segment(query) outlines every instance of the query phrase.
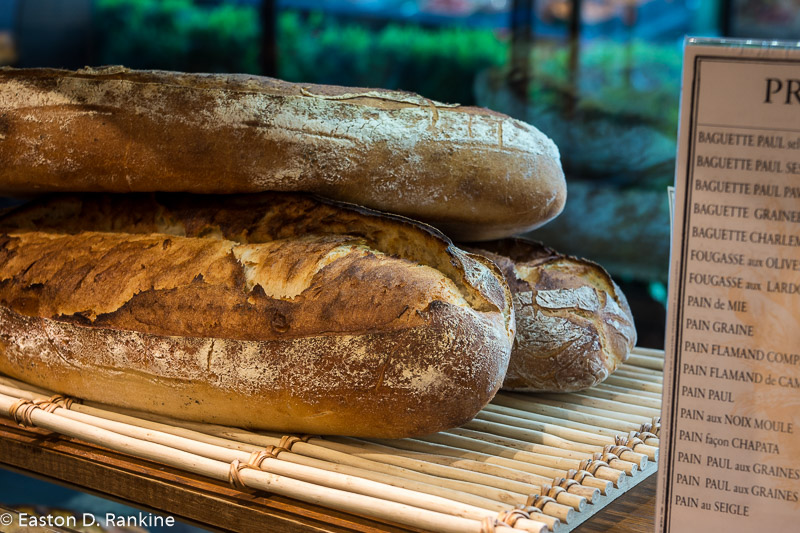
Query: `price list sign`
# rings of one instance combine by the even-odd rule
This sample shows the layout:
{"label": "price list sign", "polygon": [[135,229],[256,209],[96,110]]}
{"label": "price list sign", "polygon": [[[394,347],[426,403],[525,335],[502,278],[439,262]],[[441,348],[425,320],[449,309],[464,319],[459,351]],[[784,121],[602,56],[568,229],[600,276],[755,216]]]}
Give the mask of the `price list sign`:
{"label": "price list sign", "polygon": [[800,51],[798,47],[689,39],[685,51],[671,265],[657,526],[660,531],[755,531],[798,531],[800,527]]}

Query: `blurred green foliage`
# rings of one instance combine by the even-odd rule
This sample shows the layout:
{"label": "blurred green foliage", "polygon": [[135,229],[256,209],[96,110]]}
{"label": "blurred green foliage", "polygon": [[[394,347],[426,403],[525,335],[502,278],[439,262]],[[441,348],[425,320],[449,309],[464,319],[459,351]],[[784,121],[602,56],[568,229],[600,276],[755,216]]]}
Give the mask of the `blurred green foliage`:
{"label": "blurred green foliage", "polygon": [[252,8],[223,4],[212,7],[196,7],[191,0],[95,0],[95,21],[98,64],[121,64],[133,68],[161,69],[200,72],[256,72],[258,67],[258,42],[260,30],[256,11]]}
{"label": "blurred green foliage", "polygon": [[375,29],[353,22],[343,22],[317,14],[305,16],[295,12],[285,12],[280,16],[279,31],[279,75],[284,79],[332,84],[409,90],[437,100],[470,104],[474,102],[473,85],[475,74],[485,68],[505,64],[508,52],[506,42],[491,30],[452,28],[431,29],[392,23]]}
{"label": "blurred green foliage", "polygon": [[[291,81],[410,90],[438,100],[468,104],[474,102],[472,87],[475,73],[490,66],[503,65],[507,55],[507,44],[491,30],[450,28],[431,29],[392,23],[374,27],[354,21],[345,22],[317,13],[304,14],[285,10],[278,17],[278,77]],[[222,4],[214,6],[195,6],[191,0],[97,0],[95,11],[97,34],[98,64],[122,64],[134,68],[153,68],[200,72],[236,72],[259,73],[258,57],[260,32],[258,14],[254,7]]]}
{"label": "blurred green foliage", "polygon": [[595,40],[581,48],[578,54],[578,69],[573,79],[569,72],[570,50],[565,46],[542,45],[535,48],[532,58],[533,72],[529,95],[531,102],[544,107],[566,108],[572,100],[575,104],[574,112],[586,117],[611,117],[620,122],[632,122],[651,127],[673,138],[677,132],[682,62],[682,49],[674,44],[656,44],[639,41],[623,42]]}

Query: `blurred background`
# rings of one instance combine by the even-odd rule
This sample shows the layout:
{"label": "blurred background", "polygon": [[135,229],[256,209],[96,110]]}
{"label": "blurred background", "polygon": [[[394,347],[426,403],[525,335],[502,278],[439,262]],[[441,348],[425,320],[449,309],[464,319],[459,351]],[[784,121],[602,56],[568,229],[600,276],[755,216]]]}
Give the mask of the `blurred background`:
{"label": "blurred background", "polygon": [[[561,251],[598,261],[614,276],[631,302],[642,346],[663,348],[669,241],[669,220],[666,187],[673,183],[684,36],[800,40],[800,0],[155,0],[0,0],[0,66],[77,68],[118,63],[133,68],[209,72],[237,72],[268,75],[292,81],[408,90],[445,102],[488,107],[529,122],[553,138],[560,149],[569,189],[567,206],[561,217],[529,235]],[[90,512],[113,504],[0,471],[0,504],[29,504],[33,493],[38,503]]]}

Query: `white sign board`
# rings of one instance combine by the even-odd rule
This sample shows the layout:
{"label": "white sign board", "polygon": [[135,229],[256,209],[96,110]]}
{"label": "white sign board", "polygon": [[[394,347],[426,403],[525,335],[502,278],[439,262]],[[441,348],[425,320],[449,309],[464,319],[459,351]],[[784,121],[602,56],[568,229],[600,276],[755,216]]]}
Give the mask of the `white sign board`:
{"label": "white sign board", "polygon": [[765,531],[800,531],[800,49],[795,46],[690,40],[686,42],[671,262],[657,524],[658,531]]}

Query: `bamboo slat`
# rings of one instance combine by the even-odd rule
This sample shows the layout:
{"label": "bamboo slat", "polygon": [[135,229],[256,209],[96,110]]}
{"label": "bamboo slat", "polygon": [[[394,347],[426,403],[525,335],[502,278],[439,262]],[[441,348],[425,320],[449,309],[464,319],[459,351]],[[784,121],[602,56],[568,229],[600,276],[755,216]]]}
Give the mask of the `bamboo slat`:
{"label": "bamboo slat", "polygon": [[[0,376],[0,415],[86,442],[232,484],[243,490],[261,490],[351,513],[431,531],[523,531],[536,533],[570,531],[655,470],[657,456],[663,352],[638,348],[616,374],[591,390],[566,394],[530,394],[501,392],[476,418],[459,428],[419,438],[398,440],[284,435],[184,421],[93,403],[72,403],[48,391]],[[524,507],[524,512],[510,513],[516,507]]]}

